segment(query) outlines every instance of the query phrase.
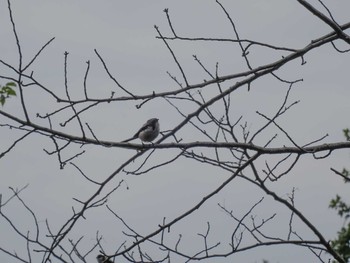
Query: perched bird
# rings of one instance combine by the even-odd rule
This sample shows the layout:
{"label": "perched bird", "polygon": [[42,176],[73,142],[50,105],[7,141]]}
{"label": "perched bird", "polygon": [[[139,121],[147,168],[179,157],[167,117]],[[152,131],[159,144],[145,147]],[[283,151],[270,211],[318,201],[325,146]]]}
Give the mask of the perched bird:
{"label": "perched bird", "polygon": [[153,119],[149,119],[138,131],[134,136],[129,139],[122,141],[124,142],[128,142],[135,139],[139,138],[141,141],[146,142],[150,142],[154,140],[159,134],[160,130],[159,123],[157,118],[151,118]]}
{"label": "perched bird", "polygon": [[107,259],[107,257],[101,254],[100,254],[96,257],[98,262],[99,263],[113,263],[112,261]]}

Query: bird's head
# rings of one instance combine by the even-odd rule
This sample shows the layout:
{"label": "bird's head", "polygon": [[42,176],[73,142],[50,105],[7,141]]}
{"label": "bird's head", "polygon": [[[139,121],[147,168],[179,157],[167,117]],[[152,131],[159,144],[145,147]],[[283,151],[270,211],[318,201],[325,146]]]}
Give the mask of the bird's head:
{"label": "bird's head", "polygon": [[147,123],[149,124],[153,124],[157,123],[159,119],[157,118],[152,118],[148,120]]}

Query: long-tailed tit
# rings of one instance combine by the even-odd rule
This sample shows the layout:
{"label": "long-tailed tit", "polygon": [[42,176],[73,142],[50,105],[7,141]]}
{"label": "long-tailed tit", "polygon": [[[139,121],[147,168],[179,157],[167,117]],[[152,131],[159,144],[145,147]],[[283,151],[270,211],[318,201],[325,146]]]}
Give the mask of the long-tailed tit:
{"label": "long-tailed tit", "polygon": [[159,123],[157,118],[151,118],[153,119],[149,119],[138,131],[134,136],[129,139],[122,141],[124,142],[128,142],[135,139],[139,138],[141,141],[146,142],[150,142],[154,140],[159,134],[160,130]]}
{"label": "long-tailed tit", "polygon": [[113,262],[107,259],[107,257],[101,254],[100,254],[96,257],[98,262],[99,263],[113,263]]}

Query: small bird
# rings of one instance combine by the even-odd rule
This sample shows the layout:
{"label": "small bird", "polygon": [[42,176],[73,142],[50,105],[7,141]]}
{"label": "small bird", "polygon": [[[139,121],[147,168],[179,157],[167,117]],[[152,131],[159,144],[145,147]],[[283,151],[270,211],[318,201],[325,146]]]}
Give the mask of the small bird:
{"label": "small bird", "polygon": [[150,142],[152,141],[159,135],[160,129],[159,123],[157,118],[151,118],[153,119],[149,119],[138,131],[134,136],[129,139],[122,141],[123,142],[128,142],[135,139],[139,138],[141,141],[146,142]]}
{"label": "small bird", "polygon": [[107,259],[107,257],[101,254],[100,254],[96,257],[98,262],[99,263],[113,263],[112,261]]}

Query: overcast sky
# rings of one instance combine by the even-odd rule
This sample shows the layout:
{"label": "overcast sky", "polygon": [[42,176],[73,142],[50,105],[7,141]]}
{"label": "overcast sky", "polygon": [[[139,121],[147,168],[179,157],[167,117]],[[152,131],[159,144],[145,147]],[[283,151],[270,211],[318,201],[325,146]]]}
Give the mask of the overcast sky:
{"label": "overcast sky", "polygon": [[[99,98],[109,97],[112,91],[118,96],[124,95],[108,77],[94,51],[95,48],[104,59],[110,71],[125,88],[140,95],[177,89],[175,82],[168,76],[167,71],[181,80],[181,76],[164,43],[158,39],[154,25],[158,25],[163,35],[171,35],[163,9],[168,8],[175,29],[180,36],[235,38],[227,17],[213,0],[79,1],[16,0],[11,4],[25,63],[51,38],[56,37],[31,67],[35,77],[50,90],[64,97],[64,51],[68,52],[68,82],[73,99],[82,98],[86,61],[90,61],[91,68],[88,80],[88,93]],[[343,141],[342,129],[349,126],[349,76],[350,60],[349,53],[339,54],[329,44],[305,55],[306,64],[301,67],[298,59],[277,72],[280,76],[289,80],[304,79],[292,89],[290,101],[301,100],[279,122],[300,145],[328,135],[324,142]],[[120,175],[111,182],[110,188],[115,187],[122,178],[127,182],[109,199],[109,205],[142,234],[153,232],[164,217],[171,220],[194,205],[221,184],[230,174],[218,173],[215,168],[184,160],[145,175],[137,176]],[[9,187],[20,188],[29,183],[22,196],[38,216],[40,227],[45,228],[46,218],[55,231],[72,215],[71,206],[79,205],[71,198],[87,199],[97,188],[85,180],[73,166],[67,165],[65,169],[60,169],[56,156],[49,156],[43,150],[53,151],[55,147],[49,139],[35,135],[26,140],[0,160],[1,177],[0,192],[5,200],[11,195]],[[330,28],[293,0],[249,1],[221,0],[232,17],[242,38],[292,48],[302,48],[312,40],[330,32]],[[290,174],[272,186],[281,196],[286,196],[296,187],[296,205],[328,239],[334,238],[342,223],[334,211],[328,209],[329,200],[339,193],[348,201],[348,188],[344,187],[342,180],[330,171],[330,167],[340,170],[345,166],[349,167],[349,150],[334,153],[327,159],[317,161],[305,156]],[[102,105],[82,116],[91,126],[101,140],[120,141],[133,134],[144,121],[152,117],[160,118],[161,130],[171,130],[183,119],[165,100],[158,99],[138,110],[135,103],[120,102]],[[186,232],[185,245],[199,246],[198,232],[205,233],[207,220],[212,224],[212,245],[219,241],[228,243],[232,222],[216,204],[220,203],[242,215],[265,194],[243,181],[237,180],[210,201],[201,209],[172,229],[175,241],[178,233]],[[181,42],[169,42],[188,75],[190,84],[201,83],[207,76],[191,56],[196,55],[213,72],[218,61],[221,75],[237,73],[248,70],[237,46],[225,43]],[[284,98],[288,86],[267,77],[253,84],[250,93],[244,88],[237,92],[233,100],[236,118],[242,115],[251,131],[256,131],[264,120],[256,114],[257,110],[271,116],[277,110]],[[104,207],[92,210],[73,232],[73,237],[85,236],[80,249],[86,251],[93,245],[97,229],[104,236],[102,243],[107,253],[112,253],[126,239],[120,234],[124,227]],[[135,153],[131,150],[104,149],[88,146],[85,154],[75,162],[92,178],[101,181]],[[289,246],[259,249],[214,262],[259,262],[264,259],[274,262],[316,262],[314,255],[306,250]],[[18,63],[18,56],[7,7],[7,1],[0,0],[0,59],[16,67]],[[36,113],[44,114],[57,108],[53,99],[36,88],[27,94],[30,114],[38,124],[47,125],[46,121],[35,119]],[[25,245],[4,221],[0,219],[0,246],[25,256]],[[287,222],[290,213],[266,197],[255,213],[259,220],[278,212],[277,222]],[[24,232],[33,228],[33,222],[27,212],[15,202],[5,210]],[[339,25],[349,21],[350,2],[346,0],[326,2]],[[250,51],[251,64],[255,67],[277,60],[282,54],[257,48]],[[0,127],[0,153],[23,133]],[[80,135],[75,123],[63,128],[57,125],[72,114],[57,115],[55,128],[65,132]],[[158,151],[149,162],[153,165],[173,156],[173,152]],[[18,110],[18,97],[8,101],[3,110],[23,116]],[[195,141],[199,138],[189,127],[178,134],[185,141]],[[266,228],[286,236],[288,230],[285,225],[271,225]],[[62,158],[67,158],[81,151],[78,147],[71,147]],[[0,251],[0,262],[17,262]],[[1,65],[0,75],[14,75]],[[273,146],[282,146],[286,141],[280,137]],[[88,262],[94,262],[97,252],[92,254]],[[260,139],[262,144],[273,132]],[[194,109],[184,107],[184,112],[189,113]],[[337,42],[339,48],[347,48],[343,43]],[[0,117],[0,124],[6,123],[5,117]],[[132,170],[138,164],[132,164],[128,169]],[[311,2],[319,7],[317,1]]]}

